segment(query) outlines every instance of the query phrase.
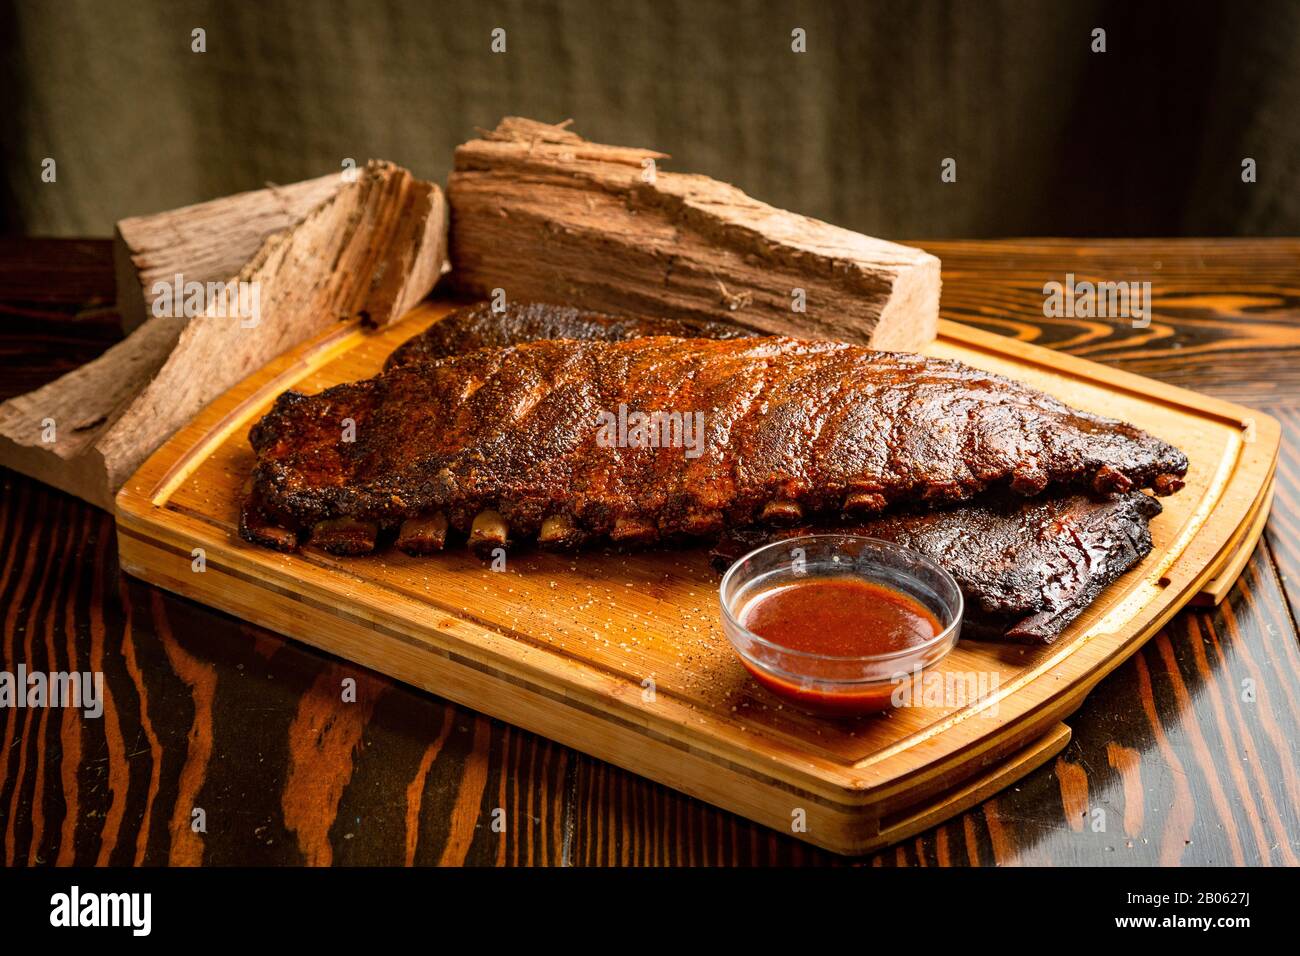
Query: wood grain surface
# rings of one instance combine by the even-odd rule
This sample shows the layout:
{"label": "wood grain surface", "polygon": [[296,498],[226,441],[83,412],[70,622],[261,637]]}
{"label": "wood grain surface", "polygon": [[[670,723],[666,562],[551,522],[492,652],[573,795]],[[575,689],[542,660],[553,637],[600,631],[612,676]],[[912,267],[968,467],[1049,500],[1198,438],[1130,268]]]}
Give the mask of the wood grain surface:
{"label": "wood grain surface", "polygon": [[[66,496],[7,472],[0,479],[0,666],[104,670],[110,701],[99,721],[56,710],[0,710],[0,852],[5,863],[206,863],[740,864],[837,862],[836,858],[627,773],[119,575],[111,518]],[[907,842],[857,862],[871,865],[1061,863],[1296,863],[1300,853],[1300,659],[1293,611],[1300,571],[1294,519],[1300,464],[1289,443],[1300,420],[1300,241],[1080,242],[922,243],[944,260],[944,315],[1255,406],[1281,418],[1287,431],[1267,536],[1221,607],[1185,611],[1095,690],[1071,722],[1074,738],[1058,758],[972,810]],[[112,299],[109,243],[7,242],[0,246],[0,386],[7,395],[30,387],[110,344],[102,304]],[[1066,275],[1153,281],[1157,314],[1147,330],[1100,320],[1044,319],[1042,284]],[[357,681],[358,704],[340,704],[338,687],[349,676]],[[191,828],[194,807],[204,810],[206,833]]]}

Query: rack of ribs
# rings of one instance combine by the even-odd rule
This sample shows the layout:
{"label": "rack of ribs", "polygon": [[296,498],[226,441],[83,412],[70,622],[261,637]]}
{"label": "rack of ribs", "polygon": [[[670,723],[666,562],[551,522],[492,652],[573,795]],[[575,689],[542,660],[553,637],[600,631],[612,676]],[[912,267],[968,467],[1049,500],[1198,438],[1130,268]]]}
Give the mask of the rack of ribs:
{"label": "rack of ribs", "polygon": [[736,529],[725,533],[710,554],[719,572],[756,547],[775,541],[812,533],[845,533],[885,539],[921,552],[947,569],[955,577],[967,603],[962,636],[1026,643],[1049,643],[1090,605],[1101,591],[1150,552],[1152,545],[1148,522],[1162,510],[1159,502],[1139,491],[1101,499],[1082,494],[1050,495],[1028,500],[1005,494],[955,509],[889,514],[844,526]]}
{"label": "rack of ribs", "polygon": [[[894,506],[951,504],[1002,488],[1023,496],[1074,488],[1108,496],[1146,487],[1164,495],[1179,488],[1188,463],[1181,451],[1130,425],[1077,410],[1020,383],[952,361],[779,337],[717,339],[656,336],[617,341],[541,340],[395,366],[377,376],[312,395],[285,392],[249,435],[258,459],[240,530],[250,540],[291,551],[306,534],[321,548],[344,554],[369,553],[384,532],[396,531],[396,546],[416,554],[441,549],[449,528],[468,535],[471,546],[484,551],[533,537],[543,546],[571,546],[602,537],[627,546],[718,533],[729,528],[870,517]],[[602,417],[629,411],[703,423],[695,449],[662,442],[603,441]]]}

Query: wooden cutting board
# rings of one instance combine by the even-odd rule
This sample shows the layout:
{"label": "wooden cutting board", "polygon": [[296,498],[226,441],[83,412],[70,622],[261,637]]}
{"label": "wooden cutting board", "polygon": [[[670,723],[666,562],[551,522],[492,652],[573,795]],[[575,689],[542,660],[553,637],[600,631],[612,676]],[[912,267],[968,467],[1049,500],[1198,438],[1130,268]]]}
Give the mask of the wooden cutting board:
{"label": "wooden cutting board", "polygon": [[242,486],[254,462],[246,432],[280,392],[290,387],[307,392],[372,375],[394,347],[445,314],[451,306],[430,302],[381,333],[348,324],[278,359],[217,400],[149,459],[116,498],[121,566],[133,575],[543,735],[834,851],[857,854],[900,839],[958,813],[1013,781],[1059,751],[1070,737],[1063,722],[1092,686],[1149,638],[1179,608],[1212,584],[1259,535],[1281,436],[1276,420],[1245,408],[946,321],[930,352],[1014,377],[1079,407],[1132,422],[1185,449],[1192,463],[1186,484],[1151,526],[1156,548],[1147,559],[1117,582],[1051,647],[1031,648],[963,640],[936,671],[944,676],[985,675],[987,694],[965,702],[942,701],[855,720],[823,720],[784,706],[749,679],[720,630],[715,575],[703,549],[566,555],[518,553],[497,573],[457,546],[434,558],[415,559],[395,551],[359,558],[339,558],[310,548],[289,556],[245,544],[235,532]]}

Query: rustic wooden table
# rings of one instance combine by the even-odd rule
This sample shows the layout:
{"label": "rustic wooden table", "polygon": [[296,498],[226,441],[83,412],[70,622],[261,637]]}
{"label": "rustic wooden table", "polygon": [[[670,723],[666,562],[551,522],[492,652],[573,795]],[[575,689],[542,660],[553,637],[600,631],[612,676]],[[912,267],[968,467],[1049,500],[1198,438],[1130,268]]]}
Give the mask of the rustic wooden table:
{"label": "rustic wooden table", "polygon": [[[0,843],[5,864],[461,864],[820,864],[837,858],[580,754],[120,575],[111,516],[14,473],[0,470],[0,669],[103,670],[109,698],[102,720],[84,721],[73,711],[10,709],[0,712]],[[1300,547],[1296,511],[1300,465],[1291,437],[1300,421],[1300,240],[1106,241],[926,242],[944,260],[944,316],[1260,408],[1280,418],[1287,429],[1268,531],[1227,601],[1218,609],[1185,611],[1096,689],[1070,723],[1074,739],[1060,757],[967,814],[861,862],[874,865],[1055,864],[1296,864],[1300,859]],[[0,398],[27,391],[95,356],[118,338],[108,241],[0,240]],[[1096,279],[1152,281],[1157,316],[1146,330],[1107,320],[1043,318],[1043,283],[1069,273]],[[360,703],[338,703],[340,680],[356,677]],[[206,834],[191,829],[194,807],[204,810]]]}

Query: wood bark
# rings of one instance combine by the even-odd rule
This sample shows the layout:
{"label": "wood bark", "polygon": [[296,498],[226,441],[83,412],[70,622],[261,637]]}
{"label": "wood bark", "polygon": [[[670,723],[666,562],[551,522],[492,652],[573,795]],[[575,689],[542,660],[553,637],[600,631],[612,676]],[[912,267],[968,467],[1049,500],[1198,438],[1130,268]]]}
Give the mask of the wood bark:
{"label": "wood bark", "polygon": [[[148,455],[211,401],[280,353],[340,321],[358,318],[380,326],[395,320],[426,296],[444,269],[446,257],[446,208],[441,190],[391,163],[371,162],[352,183],[343,183],[294,226],[268,237],[236,274],[226,276],[227,290],[246,289],[249,307],[236,316],[221,297],[208,301],[202,314],[190,318],[153,315],[104,355],[45,386],[0,404],[0,462],[112,511],[115,492]],[[221,244],[218,236],[207,236],[201,243],[214,249]],[[215,216],[213,222],[231,222],[228,216]],[[199,240],[181,239],[191,247]],[[189,279],[186,267],[175,265]]]}
{"label": "wood bark", "polygon": [[492,131],[458,147],[447,191],[452,213],[451,250],[454,283],[466,293],[485,297],[502,288],[508,298],[549,300],[601,310],[729,320],[767,332],[861,342],[882,349],[917,350],[936,335],[940,284],[940,260],[920,250],[872,238],[759,202],[733,186],[702,176],[663,171],[658,164],[669,157],[653,150],[590,143],[564,127],[508,116]]}
{"label": "wood bark", "polygon": [[237,274],[270,236],[298,224],[315,208],[335,194],[344,183],[339,173],[282,186],[277,185],[151,215],[123,219],[116,223],[114,245],[117,309],[125,331],[131,332],[150,318],[155,282],[171,282],[178,273],[190,282],[224,281]]}

